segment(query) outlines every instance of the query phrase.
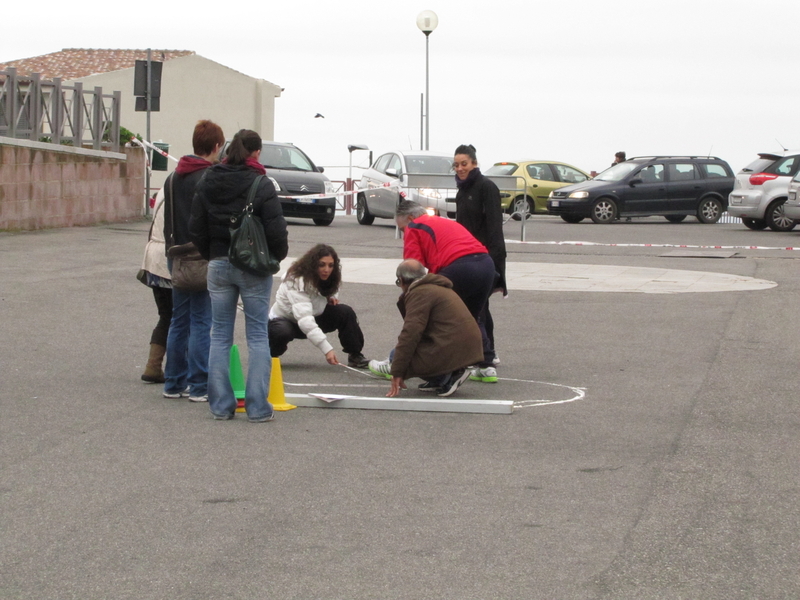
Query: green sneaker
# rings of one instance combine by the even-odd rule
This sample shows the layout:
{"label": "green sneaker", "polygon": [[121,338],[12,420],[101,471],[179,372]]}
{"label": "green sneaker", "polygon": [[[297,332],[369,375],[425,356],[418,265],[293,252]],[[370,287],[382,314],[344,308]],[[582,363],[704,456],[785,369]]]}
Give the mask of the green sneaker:
{"label": "green sneaker", "polygon": [[379,377],[387,379],[392,379],[391,370],[391,361],[387,359],[383,361],[373,360],[369,360],[368,368],[370,372]]}
{"label": "green sneaker", "polygon": [[470,370],[470,380],[483,382],[484,383],[497,383],[498,379],[496,370],[493,366],[483,368],[477,367]]}

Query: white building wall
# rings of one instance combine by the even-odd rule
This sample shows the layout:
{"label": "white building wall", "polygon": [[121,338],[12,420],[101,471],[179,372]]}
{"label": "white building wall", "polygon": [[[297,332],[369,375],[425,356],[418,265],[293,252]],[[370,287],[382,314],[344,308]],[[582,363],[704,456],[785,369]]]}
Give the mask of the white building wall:
{"label": "white building wall", "polygon": [[[241,128],[254,129],[266,140],[274,140],[275,99],[281,95],[280,87],[267,81],[250,77],[196,54],[172,59],[163,63],[161,88],[160,111],[151,113],[151,141],[162,141],[170,145],[169,153],[177,158],[192,153],[191,139],[193,130],[198,120],[210,119],[220,125],[228,140]],[[146,112],[135,112],[135,98],[133,94],[134,68],[81,78],[85,90],[101,86],[105,94],[119,90],[122,96],[121,125],[134,133],[146,138]],[[150,187],[159,188],[177,163],[169,160],[167,172],[153,171]],[[69,85],[75,82],[64,82]]]}

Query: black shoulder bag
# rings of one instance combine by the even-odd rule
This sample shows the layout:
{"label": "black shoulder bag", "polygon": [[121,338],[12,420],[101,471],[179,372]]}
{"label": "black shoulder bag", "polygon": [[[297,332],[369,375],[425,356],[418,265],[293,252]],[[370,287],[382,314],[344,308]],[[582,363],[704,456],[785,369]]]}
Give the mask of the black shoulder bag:
{"label": "black shoulder bag", "polygon": [[277,273],[280,269],[280,263],[270,255],[263,226],[260,220],[253,216],[253,201],[258,186],[264,175],[257,177],[250,188],[245,208],[238,219],[238,227],[230,229],[230,244],[228,256],[230,263],[245,272],[263,277]]}

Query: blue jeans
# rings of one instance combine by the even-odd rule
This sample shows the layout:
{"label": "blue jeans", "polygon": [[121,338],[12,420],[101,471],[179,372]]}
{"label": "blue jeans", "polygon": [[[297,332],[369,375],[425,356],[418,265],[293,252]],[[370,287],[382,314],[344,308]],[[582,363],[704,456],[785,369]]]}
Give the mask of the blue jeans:
{"label": "blue jeans", "polygon": [[215,416],[230,417],[234,415],[237,404],[230,378],[230,352],[233,342],[238,299],[241,295],[244,308],[248,357],[248,368],[246,381],[245,406],[248,419],[259,419],[271,416],[273,409],[267,399],[271,372],[271,357],[267,330],[272,276],[261,277],[248,274],[233,266],[225,259],[213,259],[208,265],[208,290],[211,298],[212,318],[211,341],[209,360],[209,379],[208,398],[210,410]]}
{"label": "blue jeans", "polygon": [[208,292],[187,292],[172,288],[172,315],[167,340],[165,379],[164,391],[168,393],[183,392],[188,385],[190,396],[199,397],[207,395],[208,379],[208,368],[211,322],[211,306]]}

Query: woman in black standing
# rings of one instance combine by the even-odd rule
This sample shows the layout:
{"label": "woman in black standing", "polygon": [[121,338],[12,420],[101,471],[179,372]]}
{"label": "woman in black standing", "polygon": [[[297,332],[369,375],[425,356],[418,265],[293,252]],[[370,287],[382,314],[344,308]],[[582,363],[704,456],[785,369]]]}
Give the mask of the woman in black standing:
{"label": "woman in black standing", "polygon": [[[507,293],[505,274],[506,251],[503,233],[503,221],[499,190],[495,184],[483,175],[478,167],[475,147],[471,145],[459,145],[455,152],[454,165],[458,190],[456,198],[456,221],[462,225],[486,247],[494,263],[497,274],[493,292],[501,291],[505,297]],[[487,299],[485,307],[479,318],[483,322],[491,347],[494,359],[492,364],[479,366],[472,371],[471,379],[491,383],[498,381],[495,366],[499,361],[495,352],[492,317]]]}
{"label": "woman in black standing", "polygon": [[288,252],[287,229],[275,188],[268,177],[258,177],[266,173],[259,159],[263,142],[257,132],[242,129],[238,132],[231,143],[224,161],[207,169],[205,177],[198,184],[191,211],[190,236],[202,255],[209,260],[207,283],[211,301],[212,325],[209,357],[208,400],[212,414],[217,420],[233,419],[237,403],[230,379],[229,367],[238,300],[241,295],[244,312],[248,354],[248,370],[245,393],[245,407],[249,422],[265,422],[273,419],[273,408],[267,400],[271,370],[271,359],[267,329],[272,275],[258,276],[243,271],[229,263],[230,227],[235,226],[245,207],[251,186],[258,179],[252,213],[263,225],[270,254],[277,260],[283,260]]}

